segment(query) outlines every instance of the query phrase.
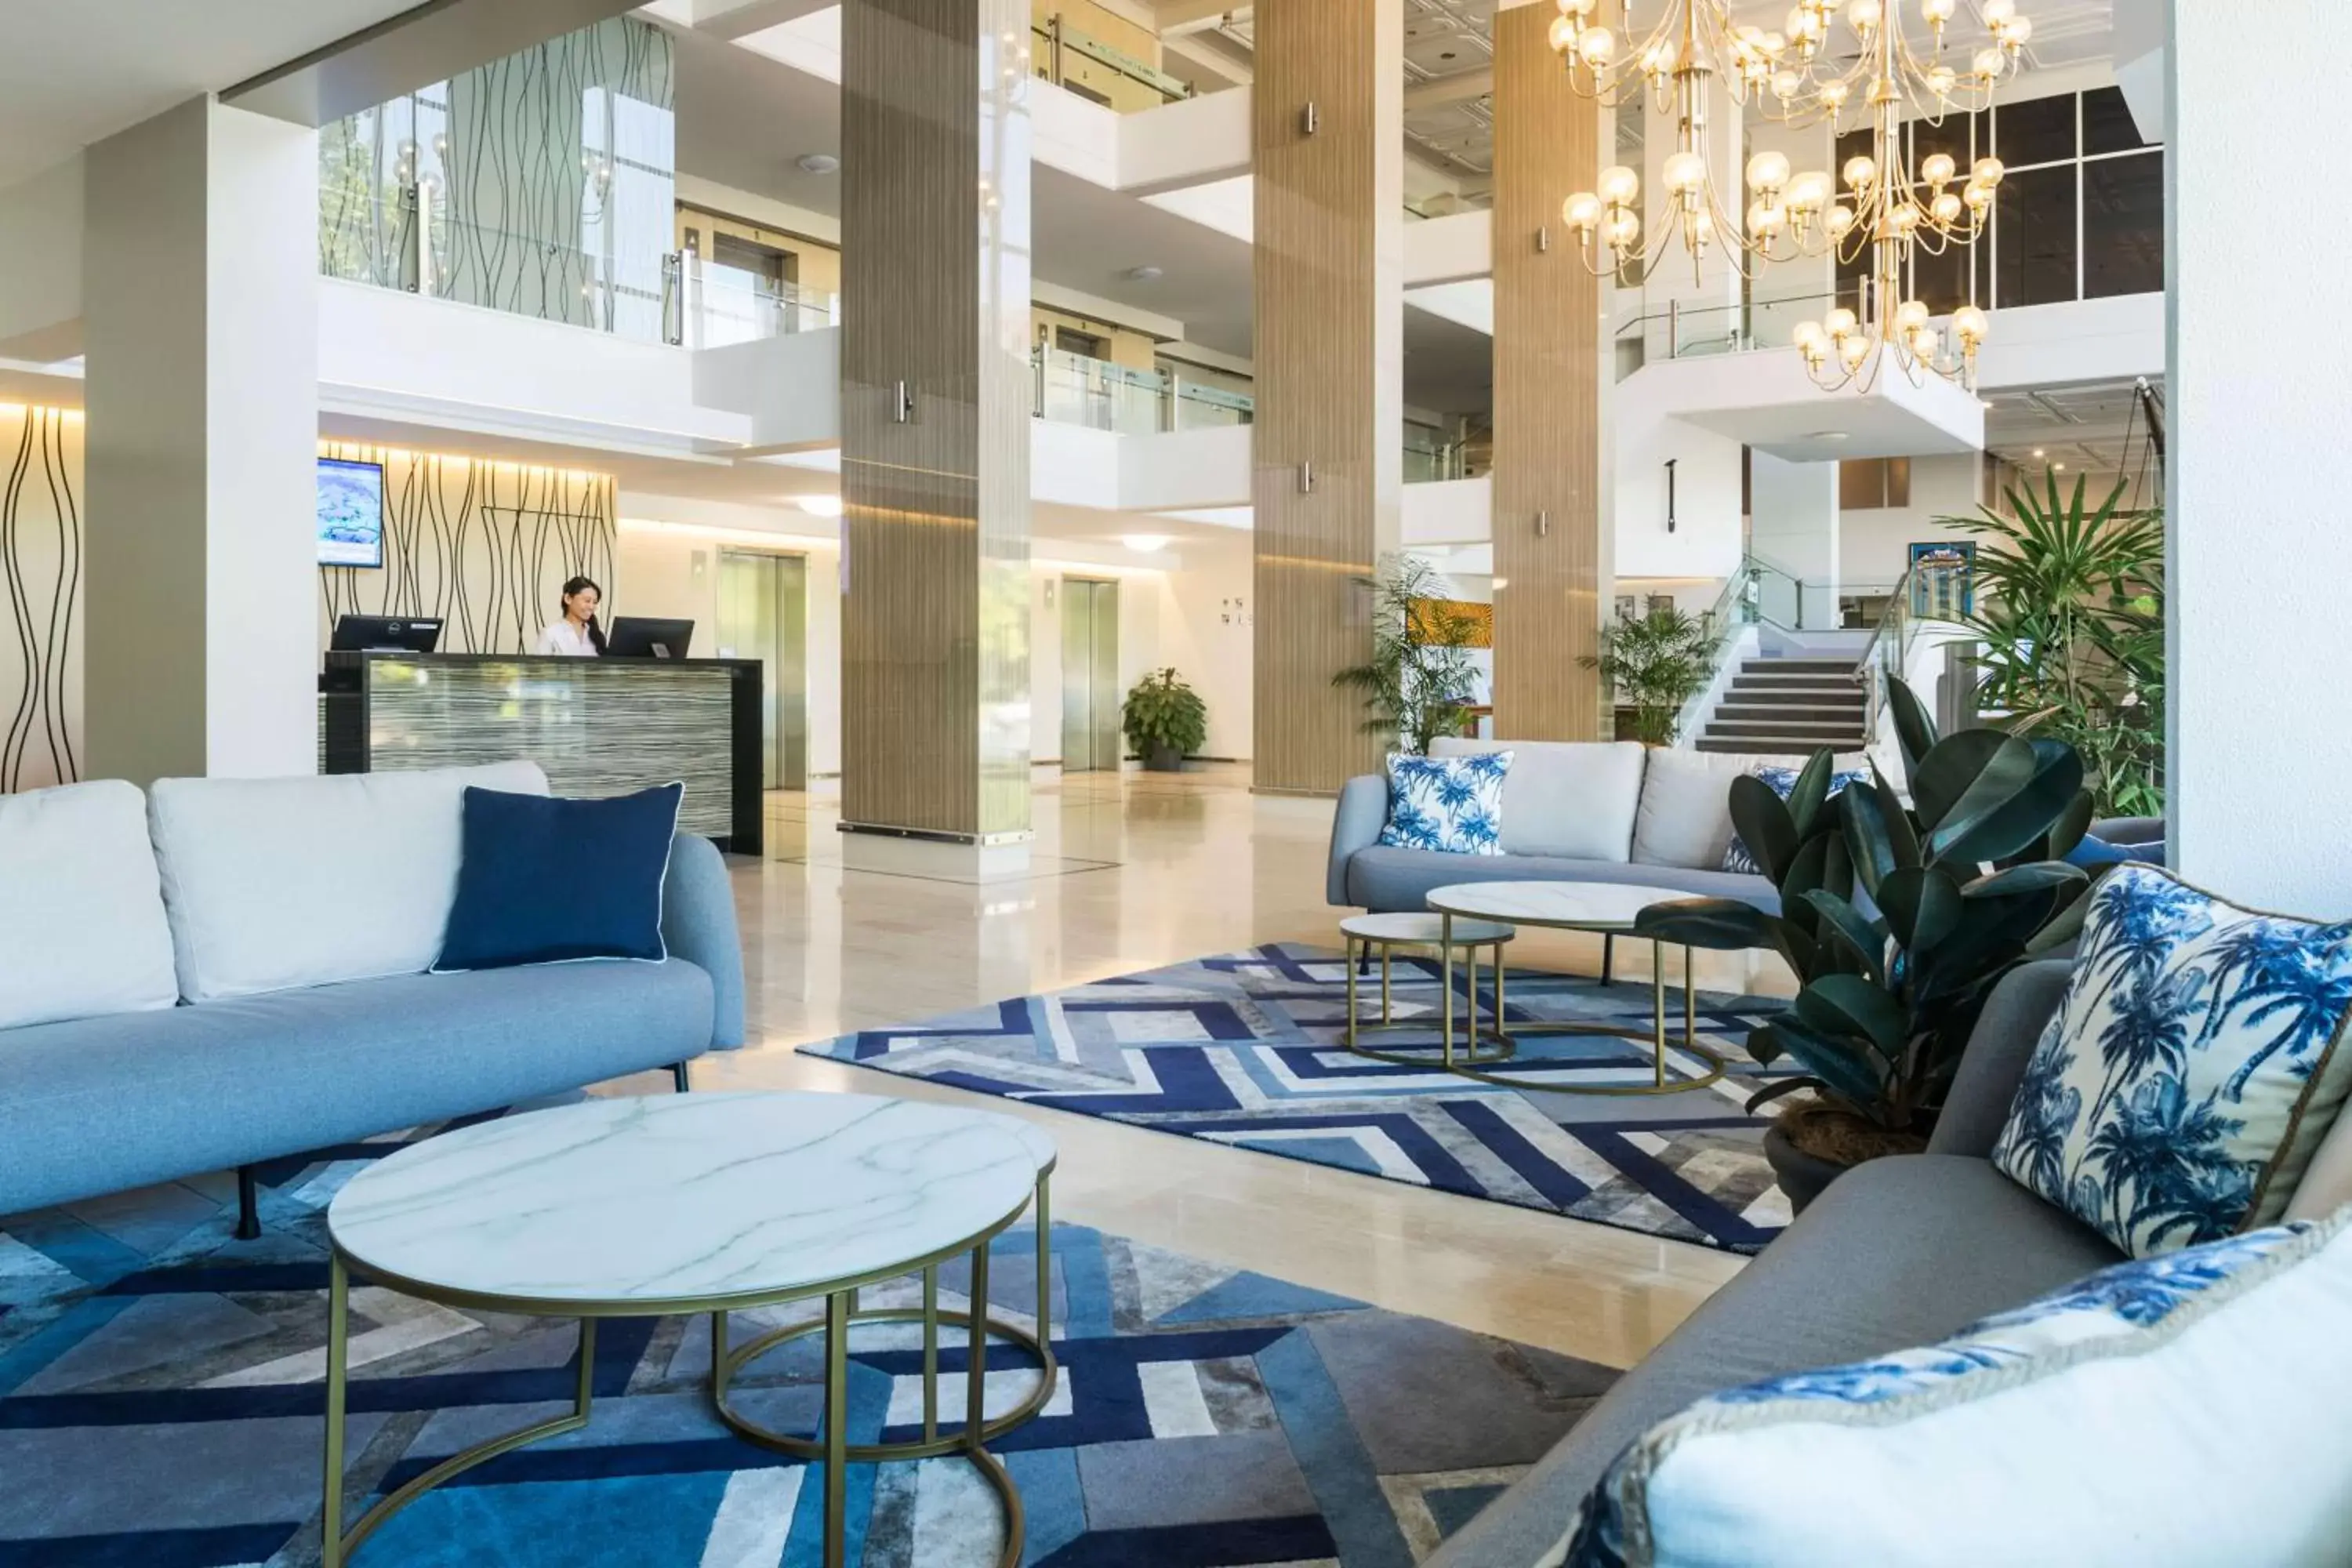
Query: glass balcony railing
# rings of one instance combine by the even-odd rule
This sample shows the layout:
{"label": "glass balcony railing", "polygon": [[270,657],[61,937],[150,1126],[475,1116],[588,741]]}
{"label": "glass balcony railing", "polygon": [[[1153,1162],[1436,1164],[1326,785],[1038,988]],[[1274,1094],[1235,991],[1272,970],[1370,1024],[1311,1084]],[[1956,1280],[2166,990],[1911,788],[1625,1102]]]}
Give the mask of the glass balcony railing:
{"label": "glass balcony railing", "polygon": [[678,270],[676,286],[681,293],[673,314],[674,333],[667,340],[695,349],[714,348],[829,328],[840,324],[839,295],[768,281],[740,269],[715,265],[687,253],[672,258]]}
{"label": "glass balcony railing", "polygon": [[1248,425],[1254,415],[1253,397],[1186,380],[1181,375],[1132,368],[1059,350],[1043,349],[1032,353],[1035,416],[1048,421],[1128,435]]}
{"label": "glass balcony railing", "polygon": [[1059,13],[1033,22],[1032,59],[1036,77],[1121,112],[1133,112],[1193,96],[1191,85],[1128,53],[1068,25]]}
{"label": "glass balcony railing", "polygon": [[1821,321],[1842,302],[1836,292],[1823,291],[1719,306],[1685,306],[1675,300],[1663,310],[1644,311],[1622,322],[1616,334],[1620,378],[1650,361],[1711,356],[1790,346],[1796,326],[1803,321]]}

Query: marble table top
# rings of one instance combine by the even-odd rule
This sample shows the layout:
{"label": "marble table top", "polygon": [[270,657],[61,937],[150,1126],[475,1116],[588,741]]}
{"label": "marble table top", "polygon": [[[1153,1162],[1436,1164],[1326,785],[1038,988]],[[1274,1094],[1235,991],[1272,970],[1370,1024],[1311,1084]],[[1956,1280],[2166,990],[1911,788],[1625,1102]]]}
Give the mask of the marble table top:
{"label": "marble table top", "polygon": [[1601,881],[1528,881],[1469,882],[1438,888],[1425,895],[1430,909],[1462,916],[1528,924],[1607,931],[1630,930],[1639,910],[1651,905],[1686,898],[1691,895],[1659,887]]}
{"label": "marble table top", "polygon": [[482,1122],[406,1147],[354,1176],[331,1203],[327,1220],[336,1246],[359,1271],[469,1297],[654,1313],[691,1310],[724,1299],[778,1295],[907,1264],[966,1241],[1019,1211],[1052,1155],[1051,1139],[1003,1115],[866,1094],[699,1092],[603,1099]]}
{"label": "marble table top", "polygon": [[[1443,935],[1444,922],[1438,915],[1426,912],[1386,912],[1352,916],[1339,922],[1342,934],[1378,942],[1438,944]],[[1482,944],[1508,941],[1516,934],[1510,925],[1487,921],[1458,919],[1452,925],[1453,945]]]}

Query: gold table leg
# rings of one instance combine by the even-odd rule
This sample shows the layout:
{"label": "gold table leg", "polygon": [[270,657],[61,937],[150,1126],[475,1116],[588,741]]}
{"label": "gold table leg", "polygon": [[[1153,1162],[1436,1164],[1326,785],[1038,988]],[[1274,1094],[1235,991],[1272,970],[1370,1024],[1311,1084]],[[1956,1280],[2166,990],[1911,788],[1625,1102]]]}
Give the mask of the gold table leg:
{"label": "gold table leg", "polygon": [[1357,1043],[1357,1009],[1358,1005],[1357,963],[1357,939],[1349,936],[1347,940],[1346,953],[1347,976],[1346,990],[1347,1015],[1345,1038],[1347,1047],[1353,1049]]}
{"label": "gold table leg", "polygon": [[1451,984],[1453,969],[1452,914],[1441,913],[1442,927],[1443,1055],[1444,1068],[1449,1071],[1454,1068],[1454,1006]]}
{"label": "gold table leg", "polygon": [[824,1478],[823,1556],[825,1568],[842,1568],[845,1552],[846,1399],[849,1296],[837,1291],[826,1297],[826,1363],[824,1402]]}

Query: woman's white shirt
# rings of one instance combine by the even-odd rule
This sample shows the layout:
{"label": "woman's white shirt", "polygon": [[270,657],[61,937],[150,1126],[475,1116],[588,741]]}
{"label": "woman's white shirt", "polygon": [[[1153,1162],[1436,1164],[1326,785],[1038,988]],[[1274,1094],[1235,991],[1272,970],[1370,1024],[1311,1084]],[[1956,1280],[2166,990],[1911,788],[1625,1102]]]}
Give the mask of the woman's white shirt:
{"label": "woman's white shirt", "polygon": [[544,630],[534,649],[535,654],[542,656],[582,658],[598,657],[598,651],[585,630],[565,616],[551,624]]}

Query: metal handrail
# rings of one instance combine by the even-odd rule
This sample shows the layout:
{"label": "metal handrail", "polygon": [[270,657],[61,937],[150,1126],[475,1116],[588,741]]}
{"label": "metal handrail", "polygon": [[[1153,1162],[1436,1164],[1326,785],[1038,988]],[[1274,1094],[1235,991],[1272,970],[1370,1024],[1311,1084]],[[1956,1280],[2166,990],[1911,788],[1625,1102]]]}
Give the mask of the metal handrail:
{"label": "metal handrail", "polygon": [[1865,736],[1875,738],[1885,705],[1888,677],[1899,677],[1906,668],[1915,626],[1908,611],[1916,568],[1910,567],[1900,577],[1852,674],[1855,681],[1864,687],[1865,697]]}

